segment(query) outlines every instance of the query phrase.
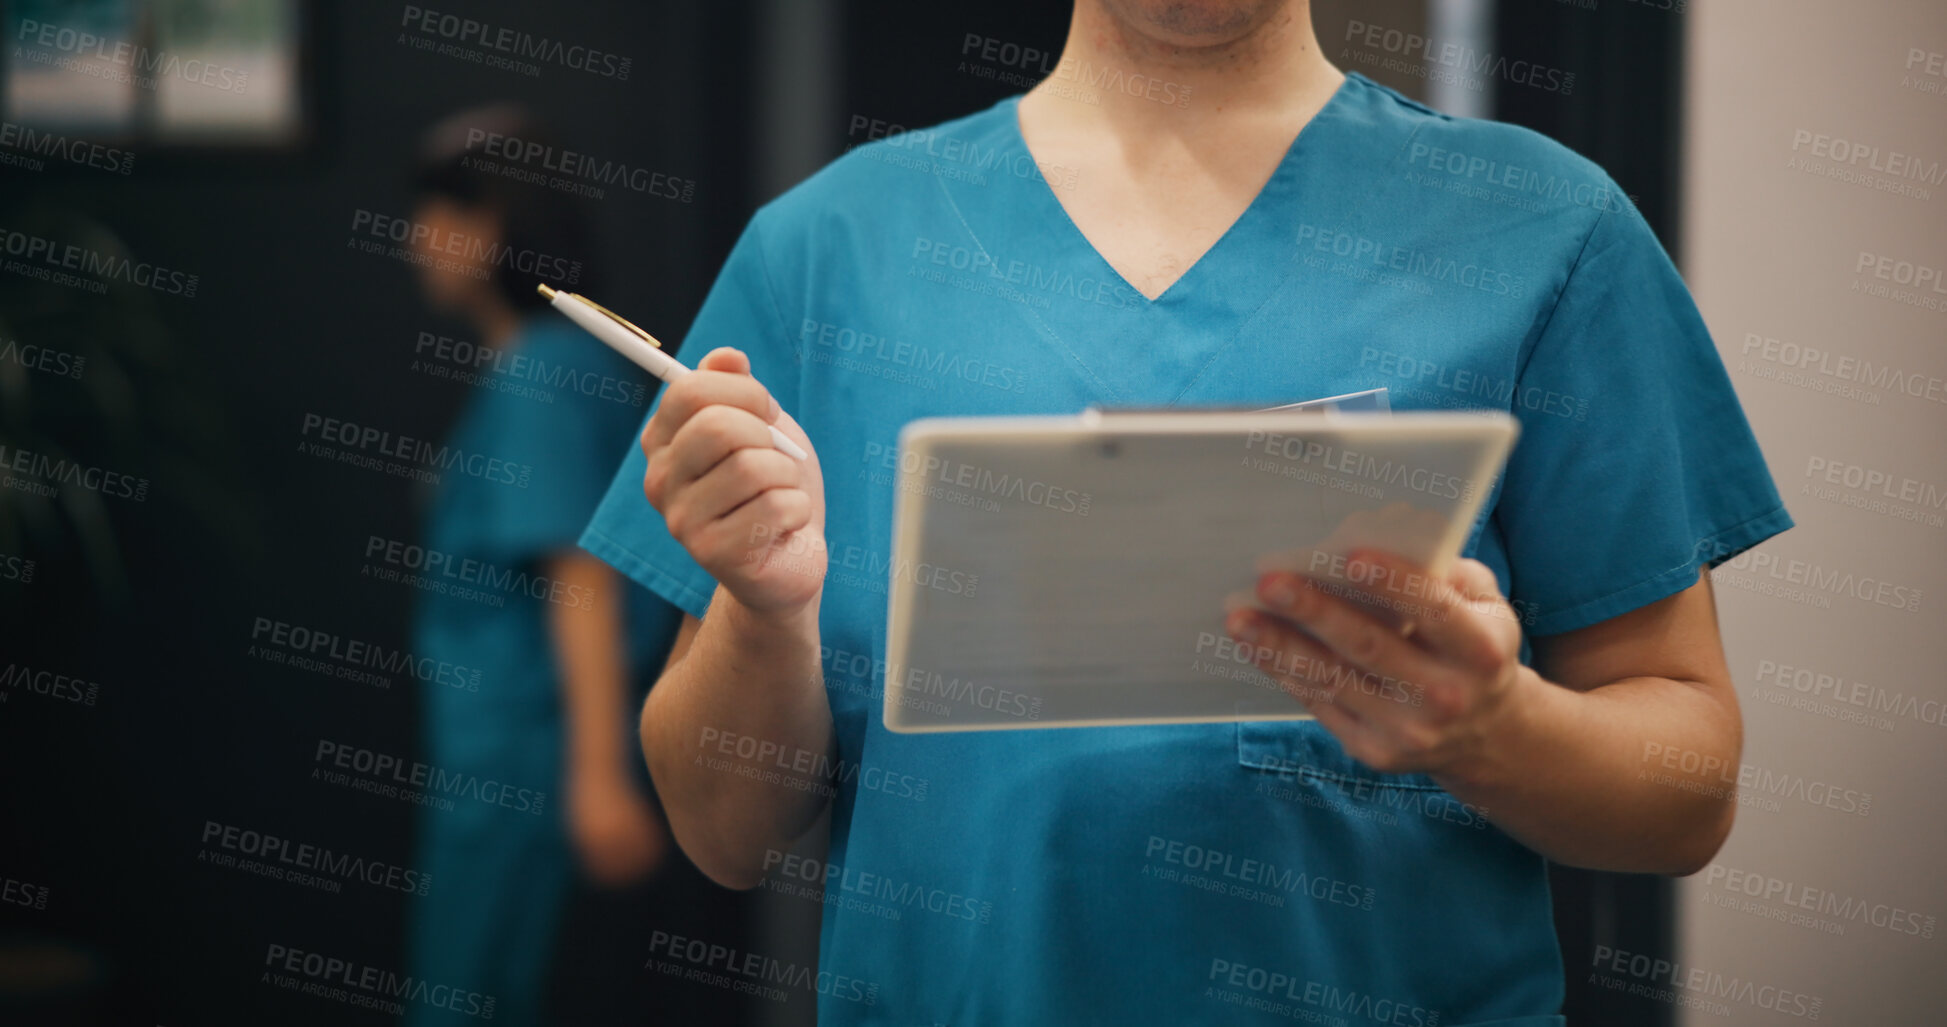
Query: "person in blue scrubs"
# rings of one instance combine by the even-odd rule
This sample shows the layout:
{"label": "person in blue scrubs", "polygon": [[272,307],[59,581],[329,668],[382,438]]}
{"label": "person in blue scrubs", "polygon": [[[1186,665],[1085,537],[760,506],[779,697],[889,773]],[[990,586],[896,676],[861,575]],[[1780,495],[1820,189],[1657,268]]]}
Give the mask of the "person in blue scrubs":
{"label": "person in blue scrubs", "polygon": [[[468,129],[532,140],[533,126],[512,109],[465,111],[432,130],[416,183],[415,224],[427,226],[419,280],[433,306],[464,318],[472,332],[460,339],[417,336],[413,370],[466,385],[465,408],[441,445],[466,461],[443,470],[431,494],[421,544],[456,566],[467,559],[488,570],[455,582],[472,588],[420,593],[412,649],[420,657],[478,670],[477,680],[428,682],[423,689],[423,763],[494,784],[494,802],[467,796],[422,811],[418,867],[430,876],[430,889],[409,905],[409,960],[415,978],[492,997],[496,1023],[560,1023],[544,1006],[561,923],[580,878],[610,892],[644,880],[664,859],[669,837],[630,752],[627,715],[676,624],[664,608],[626,600],[620,577],[574,545],[609,480],[615,452],[634,432],[648,396],[647,377],[544,305],[531,278],[502,263],[471,258],[429,240],[461,238],[554,256],[586,253],[573,206],[543,189],[486,172]],[[476,1023],[479,1010],[408,1001],[408,1023]]]}
{"label": "person in blue scrubs", "polygon": [[[966,118],[859,147],[755,214],[678,354],[701,371],[666,389],[581,543],[687,616],[672,657],[643,711],[642,744],[678,841],[704,871],[737,888],[777,876],[825,885],[819,971],[790,985],[818,993],[823,1024],[1325,1023],[1524,1027],[1561,1024],[1562,978],[1544,862],[1657,873],[1694,873],[1723,843],[1734,803],[1649,779],[1647,744],[1737,763],[1741,728],[1703,571],[1791,525],[1707,331],[1672,263],[1618,186],[1595,165],[1527,130],[1444,115],[1325,61],[1299,0],[1079,0],[1062,64],[1040,87]],[[1338,576],[1373,599],[1410,598],[1403,624],[1283,573],[1257,583],[1273,614],[1240,614],[1228,624],[1317,721],[899,735],[881,725],[896,433],[919,416],[1073,413],[1091,405],[1269,406],[1382,386],[1396,409],[1497,409],[1518,417],[1523,432],[1453,575],[1430,587],[1389,554],[1363,554]],[[652,954],[732,977],[763,974],[770,958],[679,937]],[[1294,676],[1295,665],[1413,681],[1417,702]],[[781,853],[829,814],[829,854],[811,865]],[[769,447],[767,423],[815,453],[802,464]]]}

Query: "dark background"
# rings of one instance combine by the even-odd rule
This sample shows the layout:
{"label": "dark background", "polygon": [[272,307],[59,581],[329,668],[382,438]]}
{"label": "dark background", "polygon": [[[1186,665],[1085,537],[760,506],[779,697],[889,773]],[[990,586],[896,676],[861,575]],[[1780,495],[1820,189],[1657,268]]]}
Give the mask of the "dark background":
{"label": "dark background", "polygon": [[[608,44],[635,59],[626,83],[550,69],[536,80],[399,46],[399,4],[318,5],[306,15],[313,134],[298,148],[270,154],[140,150],[134,175],[0,169],[0,224],[100,225],[140,256],[202,276],[193,300],[125,289],[102,299],[9,276],[0,283],[0,336],[54,341],[91,355],[87,384],[33,380],[31,392],[1,392],[0,432],[30,424],[80,458],[150,478],[147,501],[12,515],[0,547],[36,560],[33,584],[0,590],[2,662],[55,670],[101,684],[96,706],[0,703],[0,873],[50,888],[46,911],[0,906],[0,1021],[27,979],[57,993],[31,1022],[182,1024],[377,1022],[385,1018],[257,985],[264,944],[274,940],[400,967],[405,896],[361,886],[324,894],[196,864],[204,821],[234,822],[410,866],[412,807],[309,781],[319,737],[402,755],[416,751],[416,696],[409,680],[384,691],[270,665],[246,656],[253,617],[280,619],[404,647],[412,592],[359,577],[366,537],[416,538],[419,513],[406,483],[296,453],[306,411],[364,421],[419,438],[441,437],[469,390],[408,371],[417,331],[472,337],[424,308],[407,264],[345,249],[354,210],[408,213],[407,168],[421,132],[441,116],[488,101],[520,99],[552,123],[561,144],[697,182],[692,203],[616,190],[583,206],[599,232],[582,286],[668,339],[680,338],[738,232],[784,170],[766,163],[764,105],[795,67],[758,40],[772,5],[749,2],[619,3],[470,3],[466,15]],[[1501,0],[1495,48],[1580,71],[1572,96],[1503,87],[1495,115],[1545,131],[1606,166],[1674,251],[1681,18],[1628,3],[1588,11],[1544,0]],[[829,158],[863,137],[847,135],[854,114],[917,127],[967,113],[1020,90],[958,72],[962,38],[974,32],[1058,52],[1067,24],[1066,3],[839,2],[828,123],[796,126]],[[1555,882],[1569,967],[1584,966],[1596,941],[1635,951],[1670,951],[1669,887],[1655,879],[1561,872]],[[1654,1004],[1582,995],[1570,971],[1571,1022],[1649,1024],[1669,1014]],[[617,1011],[614,1022],[659,1022],[641,1009]],[[1319,2],[1321,37],[1328,18],[1353,4]],[[1417,95],[1421,83],[1366,73]]]}

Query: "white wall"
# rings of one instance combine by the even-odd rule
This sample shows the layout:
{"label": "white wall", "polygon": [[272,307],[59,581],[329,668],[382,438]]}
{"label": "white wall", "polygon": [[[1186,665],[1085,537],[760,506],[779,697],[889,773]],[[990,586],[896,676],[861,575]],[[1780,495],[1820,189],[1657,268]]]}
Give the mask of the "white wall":
{"label": "white wall", "polygon": [[[1714,575],[1729,655],[1746,715],[1744,802],[1734,835],[1711,869],[1681,884],[1678,994],[1716,1006],[1685,1013],[1685,1024],[1805,1023],[1815,998],[1821,1024],[1947,1023],[1947,803],[1947,392],[1947,206],[1947,3],[1935,0],[1695,0],[1690,4],[1683,266],[1798,526]],[[1820,173],[1840,164],[1801,132],[1879,148],[1848,167],[1881,184],[1904,182],[1924,195],[1906,196]],[[1891,484],[1852,488],[1807,473],[1816,458],[1886,475]],[[1777,664],[1844,679],[1823,692],[1801,692],[1764,671]],[[1818,603],[1749,590],[1754,584],[1798,588]],[[1881,286],[1918,295],[1924,307],[1872,292]],[[1812,710],[1775,704],[1773,699],[1816,699]],[[1905,287],[1877,275],[1932,277]],[[1917,158],[1920,171],[1900,167],[1893,153]],[[1864,598],[1843,591],[1847,575]]]}

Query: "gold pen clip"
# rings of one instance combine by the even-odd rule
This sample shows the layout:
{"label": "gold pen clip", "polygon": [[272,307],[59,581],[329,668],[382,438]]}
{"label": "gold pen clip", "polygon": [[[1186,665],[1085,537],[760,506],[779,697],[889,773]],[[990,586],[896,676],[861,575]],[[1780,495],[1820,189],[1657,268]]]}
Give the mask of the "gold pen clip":
{"label": "gold pen clip", "polygon": [[[570,292],[564,294],[585,304],[613,320],[658,349],[662,349],[660,342],[648,332],[600,304],[583,295]],[[539,283],[536,290],[545,298],[551,301],[559,291],[544,283]]]}

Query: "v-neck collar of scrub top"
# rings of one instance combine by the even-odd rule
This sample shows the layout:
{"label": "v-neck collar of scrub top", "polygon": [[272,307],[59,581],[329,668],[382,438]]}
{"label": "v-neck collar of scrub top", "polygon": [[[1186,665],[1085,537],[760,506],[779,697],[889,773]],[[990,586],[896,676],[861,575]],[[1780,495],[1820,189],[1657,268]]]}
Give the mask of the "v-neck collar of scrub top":
{"label": "v-neck collar of scrub top", "polygon": [[[1063,352],[1106,404],[1170,405],[1182,399],[1245,323],[1284,287],[1297,266],[1294,260],[1285,274],[1266,273],[1265,261],[1294,253],[1297,205],[1321,188],[1321,163],[1359,153],[1362,147],[1337,145],[1356,92],[1377,88],[1357,73],[1349,74],[1295,137],[1266,183],[1227,230],[1157,298],[1148,299],[1112,267],[1073,221],[1043,176],[1000,176],[1011,188],[938,181],[975,248],[1000,268],[1022,261],[1040,271],[1085,275],[1108,283],[1124,297],[1119,306],[1102,307],[1067,299],[1044,310],[1015,304],[1045,339]],[[994,146],[1033,157],[1018,124],[1018,95],[997,104]],[[1122,360],[1131,345],[1146,347],[1142,361]],[[1113,318],[1113,331],[1101,332],[1103,315]]]}

